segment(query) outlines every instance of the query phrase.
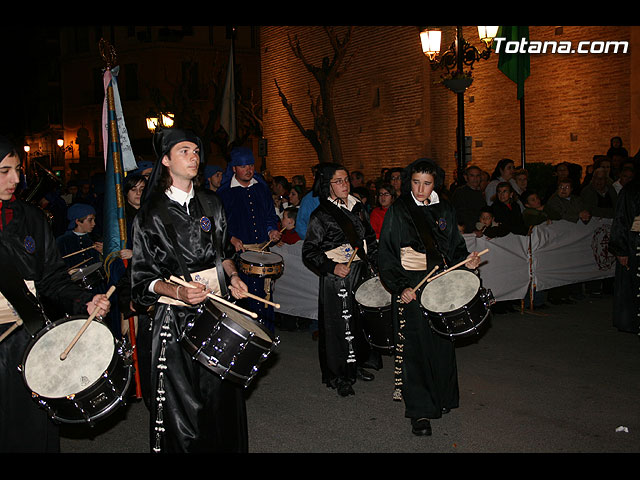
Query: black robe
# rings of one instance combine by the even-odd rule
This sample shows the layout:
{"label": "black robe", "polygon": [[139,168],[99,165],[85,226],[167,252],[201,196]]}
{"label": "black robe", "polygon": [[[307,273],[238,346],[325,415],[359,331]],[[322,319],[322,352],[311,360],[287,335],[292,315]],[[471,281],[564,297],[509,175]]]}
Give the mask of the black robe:
{"label": "black robe", "polygon": [[[197,307],[171,306],[157,302],[159,296],[148,289],[153,280],[183,275],[177,255],[181,255],[190,274],[214,267],[219,254],[221,261],[232,258],[235,252],[229,241],[225,214],[221,203],[215,192],[203,191],[213,213],[210,217],[204,217],[204,210],[195,197],[190,201],[188,214],[185,206],[180,205],[163,194],[155,194],[142,205],[135,217],[131,276],[133,301],[142,306],[156,305],[151,334],[151,418],[150,433],[152,450],[163,452],[246,452],[249,448],[244,393],[241,387],[224,380],[193,359],[178,341],[187,323],[196,320],[199,314]],[[174,225],[177,239],[176,253],[159,212],[166,211]],[[214,236],[220,239],[224,251],[216,252]],[[207,233],[205,218],[213,225]]]}
{"label": "black robe", "polygon": [[638,257],[640,253],[640,232],[631,231],[631,227],[635,218],[640,216],[640,183],[634,182],[623,187],[619,194],[611,229],[608,249],[611,254],[628,257],[628,268],[623,267],[620,263],[616,262],[614,285],[613,314],[613,325],[622,332],[640,333],[640,273]]}
{"label": "black robe", "polygon": [[[311,214],[302,250],[303,260],[308,267],[319,275],[318,322],[319,329],[318,350],[322,380],[328,387],[336,388],[345,383],[354,384],[357,377],[357,368],[367,361],[371,352],[364,335],[362,321],[354,296],[357,288],[364,280],[372,276],[376,272],[377,246],[376,235],[368,220],[368,216],[361,202],[357,201],[351,212],[345,208],[339,208],[351,223],[358,239],[366,241],[367,246],[366,261],[360,260],[351,262],[349,275],[343,279],[332,273],[337,263],[327,257],[326,252],[342,245],[350,243],[335,217],[330,212],[335,212],[338,208],[327,200],[321,200],[320,206]],[[329,209],[328,213],[323,206]]]}
{"label": "black robe", "polygon": [[[2,256],[3,263],[10,260],[25,280],[33,280],[38,299],[50,321],[58,320],[57,312],[62,311],[70,315],[86,314],[86,304],[94,296],[71,281],[64,262],[59,254],[51,228],[43,211],[32,205],[17,200],[8,204],[13,211],[13,218],[0,233],[0,241],[5,252]],[[0,344],[0,452],[56,452],[60,449],[58,428],[48,417],[47,413],[34,402],[18,369],[36,331],[29,332],[25,325],[10,333]],[[2,324],[0,328],[0,334],[11,328],[11,324]],[[2,275],[8,274],[4,267]]]}
{"label": "black robe", "polygon": [[[418,207],[416,214],[423,214],[435,243],[436,251],[428,253],[412,221],[412,214],[405,203],[414,201],[410,194],[406,194],[397,199],[387,211],[380,236],[378,262],[381,281],[392,293],[392,309],[397,342],[396,371],[402,371],[396,379],[396,399],[402,398],[405,403],[405,415],[409,418],[439,418],[443,408],[457,408],[459,403],[459,392],[454,342],[433,331],[424,317],[420,299],[424,286],[416,292],[417,300],[405,304],[400,302],[400,295],[405,288],[414,288],[437,264],[443,271],[445,264],[449,267],[465,259],[469,254],[464,239],[458,230],[455,211],[451,204],[441,198],[439,202],[428,206]],[[401,263],[401,250],[405,247],[410,247],[417,252],[427,254],[427,270],[406,270]]]}

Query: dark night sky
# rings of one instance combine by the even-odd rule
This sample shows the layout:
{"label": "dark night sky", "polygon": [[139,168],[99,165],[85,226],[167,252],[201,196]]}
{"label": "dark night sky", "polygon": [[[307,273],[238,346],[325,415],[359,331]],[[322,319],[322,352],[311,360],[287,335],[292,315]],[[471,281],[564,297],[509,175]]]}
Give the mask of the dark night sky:
{"label": "dark night sky", "polygon": [[0,103],[1,107],[0,122],[0,132],[9,136],[23,136],[26,126],[26,112],[28,108],[28,100],[32,94],[35,82],[44,73],[38,71],[38,67],[33,62],[34,56],[33,52],[44,47],[37,40],[37,27],[14,26],[0,28],[0,54],[4,65],[0,89]]}

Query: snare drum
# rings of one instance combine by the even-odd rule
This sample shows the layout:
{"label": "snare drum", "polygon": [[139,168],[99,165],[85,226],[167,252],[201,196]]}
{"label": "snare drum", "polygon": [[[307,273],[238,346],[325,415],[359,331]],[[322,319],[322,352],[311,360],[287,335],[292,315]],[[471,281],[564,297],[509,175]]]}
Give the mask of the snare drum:
{"label": "snare drum", "polygon": [[355,292],[355,299],[359,306],[360,312],[363,319],[363,326],[366,337],[371,347],[383,353],[389,354],[393,352],[395,343],[394,338],[391,303],[392,299],[391,294],[385,289],[378,277],[373,277],[362,283]]}
{"label": "snare drum", "polygon": [[480,278],[472,272],[464,270],[454,270],[439,277],[426,285],[421,295],[421,303],[423,311],[433,330],[442,335],[453,337],[478,333],[478,329],[490,314],[490,306],[494,301],[493,296],[490,290],[482,288]]}
{"label": "snare drum", "polygon": [[85,267],[76,269],[71,275],[71,280],[75,283],[79,284],[85,288],[92,290],[98,288],[106,279],[106,275],[103,267],[101,263],[95,263]]}
{"label": "snare drum", "polygon": [[64,423],[89,423],[107,416],[126,403],[126,395],[133,377],[132,351],[128,344],[115,340],[108,327],[97,321],[92,321],[70,351],[65,360],[60,360],[60,354],[67,348],[86,321],[87,317],[75,317],[62,319],[50,324],[38,332],[27,348],[21,369],[25,384],[32,393],[32,398],[42,407],[47,410],[52,419]]}
{"label": "snare drum", "polygon": [[215,304],[210,300],[204,304],[195,320],[187,325],[180,339],[180,343],[194,358],[207,368],[224,379],[246,386],[250,383],[257,373],[260,366],[275,348],[279,342],[278,338],[274,339],[266,328],[231,307],[220,304]]}
{"label": "snare drum", "polygon": [[238,262],[240,270],[247,275],[259,277],[278,277],[282,275],[284,268],[284,261],[281,255],[271,252],[265,252],[245,251],[240,254]]}

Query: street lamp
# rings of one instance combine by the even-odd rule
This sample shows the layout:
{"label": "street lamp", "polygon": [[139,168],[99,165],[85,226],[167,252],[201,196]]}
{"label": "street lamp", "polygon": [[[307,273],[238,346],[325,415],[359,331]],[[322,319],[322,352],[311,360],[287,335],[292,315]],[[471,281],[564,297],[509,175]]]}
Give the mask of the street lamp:
{"label": "street lamp", "polygon": [[172,113],[166,112],[168,113],[161,113],[162,122],[163,126],[167,128],[171,128],[173,126],[174,122],[174,114]]}
{"label": "street lamp", "polygon": [[[473,80],[471,73],[474,63],[482,59],[489,59],[491,52],[491,46],[499,27],[495,26],[478,26],[478,35],[485,45],[485,50],[480,51],[464,39],[462,33],[462,26],[456,26],[456,37],[448,49],[440,55],[440,48],[441,32],[436,29],[423,29],[420,34],[423,53],[429,58],[432,69],[436,70],[442,68],[446,70],[442,83],[457,95],[457,147],[458,151],[457,160],[457,180],[463,183],[463,173],[466,166],[465,151],[464,98],[464,92],[471,84]],[[465,66],[469,67],[469,71],[464,71]]]}
{"label": "street lamp", "polygon": [[159,121],[158,117],[154,112],[150,111],[149,111],[146,116],[146,123],[148,130],[152,133],[154,133],[158,125]]}
{"label": "street lamp", "polygon": [[151,109],[147,114],[145,118],[148,130],[152,133],[154,133],[158,127],[171,128],[174,124],[174,120],[175,114],[168,112],[161,112],[159,116],[154,112]]}

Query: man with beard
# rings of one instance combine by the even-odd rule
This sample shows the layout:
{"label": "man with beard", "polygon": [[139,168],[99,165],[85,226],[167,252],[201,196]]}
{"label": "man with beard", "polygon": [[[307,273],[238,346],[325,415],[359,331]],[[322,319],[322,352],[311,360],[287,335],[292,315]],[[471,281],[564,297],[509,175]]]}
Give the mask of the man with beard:
{"label": "man with beard", "polygon": [[[221,185],[217,192],[222,200],[227,218],[230,241],[238,254],[247,250],[260,250],[268,243],[275,246],[281,237],[278,227],[279,218],[276,213],[271,192],[265,181],[255,170],[255,157],[248,147],[236,147],[231,152],[231,160],[223,177]],[[270,298],[272,294],[273,279],[269,277],[264,278],[246,274],[241,271],[239,276],[248,287],[250,293],[261,298]],[[260,321],[273,332],[275,313],[273,307],[253,298],[249,298],[242,302],[245,308],[258,314]]]}

